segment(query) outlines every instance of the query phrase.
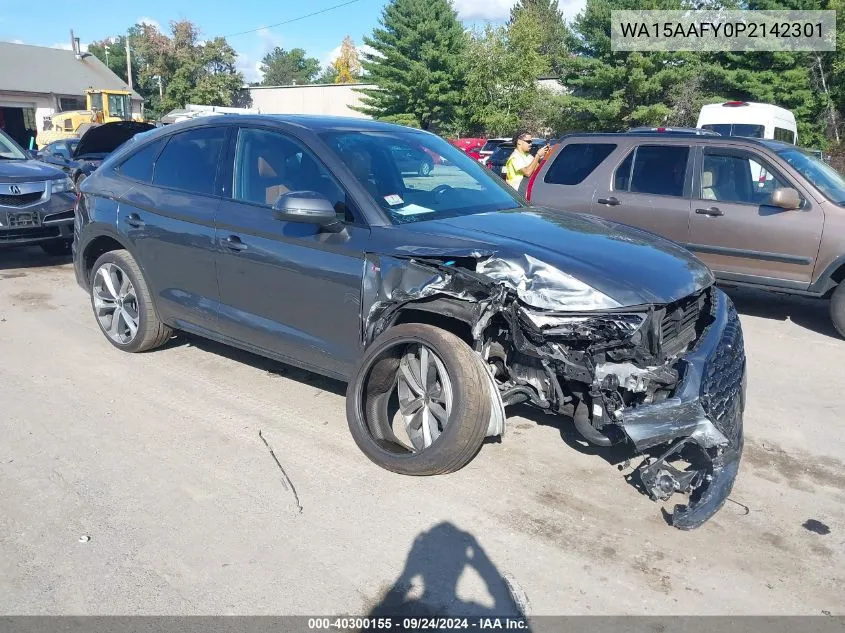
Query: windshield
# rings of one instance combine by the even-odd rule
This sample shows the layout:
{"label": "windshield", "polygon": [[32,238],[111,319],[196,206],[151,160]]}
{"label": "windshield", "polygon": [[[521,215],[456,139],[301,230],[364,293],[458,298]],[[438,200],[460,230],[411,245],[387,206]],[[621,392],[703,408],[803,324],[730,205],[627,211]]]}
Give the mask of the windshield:
{"label": "windshield", "polygon": [[795,148],[790,148],[779,151],[778,155],[803,176],[829,199],[839,205],[845,206],[845,178],[831,166],[823,162],[808,152]]}
{"label": "windshield", "polygon": [[0,159],[4,159],[19,160],[26,159],[25,155],[17,144],[4,132],[0,130]]}
{"label": "windshield", "polygon": [[390,132],[345,131],[322,133],[322,137],[369,192],[372,197],[395,225],[520,207],[521,203],[508,190],[503,182],[492,176],[474,160],[439,137],[418,132],[404,131]]}
{"label": "windshield", "polygon": [[756,138],[764,138],[764,126],[751,124],[707,124],[702,126],[703,129],[714,131],[723,136],[747,137]]}
{"label": "windshield", "polygon": [[127,112],[129,99],[128,95],[119,95],[111,94],[108,96],[109,114],[113,117],[119,117],[123,119],[128,119]]}

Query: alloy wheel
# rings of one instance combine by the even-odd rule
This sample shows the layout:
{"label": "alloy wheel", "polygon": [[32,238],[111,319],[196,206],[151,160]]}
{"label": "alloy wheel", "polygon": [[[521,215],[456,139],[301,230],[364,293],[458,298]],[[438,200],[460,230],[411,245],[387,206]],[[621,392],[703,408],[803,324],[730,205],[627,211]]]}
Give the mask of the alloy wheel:
{"label": "alloy wheel", "polygon": [[139,312],[138,301],[134,287],[127,273],[116,264],[108,262],[98,268],[94,276],[92,288],[92,294],[96,318],[103,330],[111,340],[120,345],[126,345],[132,342],[137,334],[139,326]]}

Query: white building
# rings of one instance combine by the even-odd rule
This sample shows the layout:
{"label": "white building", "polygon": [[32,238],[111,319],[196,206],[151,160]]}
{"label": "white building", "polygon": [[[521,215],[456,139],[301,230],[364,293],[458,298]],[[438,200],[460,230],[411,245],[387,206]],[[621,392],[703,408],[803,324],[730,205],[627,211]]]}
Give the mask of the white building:
{"label": "white building", "polygon": [[[35,129],[42,133],[44,119],[58,112],[86,108],[84,90],[90,88],[120,90],[129,90],[125,83],[92,54],[54,48],[0,42],[0,128],[20,142],[26,143],[27,129]],[[133,113],[141,113],[142,96],[133,92],[131,99]]]}
{"label": "white building", "polygon": [[311,85],[276,86],[251,86],[246,88],[252,100],[251,108],[259,111],[264,114],[311,114],[370,118],[352,108],[362,105],[362,94],[357,90],[377,87],[371,84],[317,84]]}

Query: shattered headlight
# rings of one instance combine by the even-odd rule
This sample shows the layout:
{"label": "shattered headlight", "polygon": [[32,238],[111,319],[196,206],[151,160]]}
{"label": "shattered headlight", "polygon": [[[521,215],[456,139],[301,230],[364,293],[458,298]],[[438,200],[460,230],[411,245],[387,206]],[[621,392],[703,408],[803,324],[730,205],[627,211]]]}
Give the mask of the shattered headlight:
{"label": "shattered headlight", "polygon": [[53,180],[51,184],[51,193],[53,194],[71,191],[73,190],[73,182],[68,176],[62,179]]}
{"label": "shattered headlight", "polygon": [[476,271],[485,275],[496,281],[504,283],[513,288],[522,302],[539,309],[563,311],[591,311],[617,308],[621,305],[610,297],[573,276],[529,255],[525,255],[517,258],[508,259],[500,257],[492,257],[478,264]]}
{"label": "shattered headlight", "polygon": [[569,340],[578,340],[594,342],[615,342],[630,340],[634,343],[639,343],[640,331],[647,319],[647,315],[638,313],[609,313],[590,315],[568,315],[535,313],[524,309],[521,313],[529,323],[542,333],[544,337],[548,336]]}

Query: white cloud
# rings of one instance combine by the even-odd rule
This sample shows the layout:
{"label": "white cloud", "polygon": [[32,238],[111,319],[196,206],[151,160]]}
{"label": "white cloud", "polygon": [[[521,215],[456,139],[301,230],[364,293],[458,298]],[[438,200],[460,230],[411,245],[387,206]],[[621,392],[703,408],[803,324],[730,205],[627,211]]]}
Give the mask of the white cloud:
{"label": "white cloud", "polygon": [[282,38],[275,34],[267,28],[262,28],[255,32],[262,44],[265,53],[269,52],[278,46],[281,46],[282,42]]}
{"label": "white cloud", "polygon": [[[511,7],[515,4],[515,0],[454,0],[454,4],[460,18],[464,20],[480,20],[503,21],[509,18]],[[585,7],[585,0],[559,0],[559,6],[565,18],[570,21]]]}
{"label": "white cloud", "polygon": [[161,31],[161,26],[159,22],[153,19],[148,17],[143,16],[136,19],[136,24],[144,24],[155,28],[156,30]]}
{"label": "white cloud", "polygon": [[466,20],[478,19],[499,21],[509,18],[510,8],[515,4],[514,0],[455,0],[454,5],[460,18]]}
{"label": "white cloud", "polygon": [[17,44],[25,44],[25,42],[23,40],[19,39],[16,39],[12,40],[12,43]]}

